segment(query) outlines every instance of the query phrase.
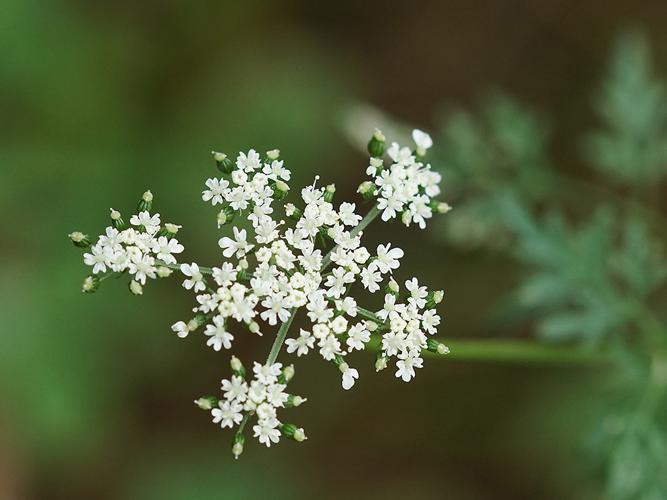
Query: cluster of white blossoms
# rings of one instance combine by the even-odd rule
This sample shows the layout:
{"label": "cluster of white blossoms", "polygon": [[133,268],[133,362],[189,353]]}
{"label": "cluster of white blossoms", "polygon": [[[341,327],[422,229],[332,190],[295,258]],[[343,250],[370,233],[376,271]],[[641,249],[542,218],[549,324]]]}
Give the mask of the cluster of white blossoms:
{"label": "cluster of white blossoms", "polygon": [[400,215],[402,222],[407,226],[415,222],[423,230],[426,226],[426,220],[433,216],[434,209],[440,213],[446,213],[451,207],[445,203],[434,202],[433,199],[440,194],[441,174],[431,170],[431,166],[420,161],[433,144],[430,135],[415,129],[412,134],[417,148],[413,150],[394,141],[386,151],[391,161],[389,168],[384,168],[384,161],[381,156],[381,152],[384,148],[384,135],[377,129],[368,149],[380,148],[380,154],[372,156],[366,172],[374,181],[368,181],[360,186],[360,192],[366,196],[377,196],[378,209],[382,210],[382,220],[387,221]]}
{"label": "cluster of white blossoms", "polygon": [[92,273],[83,282],[82,290],[87,293],[95,292],[101,279],[115,273],[128,273],[132,278],[129,284],[130,292],[140,296],[147,279],[169,276],[172,271],[168,266],[178,263],[175,255],[183,252],[184,248],[174,236],[181,226],[170,223],[161,224],[160,213],[150,214],[153,198],[149,190],[143,194],[138,207],[139,213],[131,216],[130,226],[126,226],[119,211],[110,208],[111,225],[105,228],[105,233],[99,236],[95,244],[91,245],[90,237],[80,232],[73,232],[69,236],[75,245],[84,248],[89,248],[89,252],[83,255],[84,263],[92,268]]}
{"label": "cluster of white blossoms", "polygon": [[[222,259],[219,266],[207,267],[194,263],[177,265],[174,255],[184,249],[174,238],[160,230],[159,215],[148,215],[150,207],[130,220],[135,227],[118,232],[116,224],[84,258],[98,272],[130,273],[141,285],[164,269],[179,268],[184,277],[182,286],[195,294],[194,318],[173,323],[172,331],[182,338],[203,327],[206,344],[216,351],[230,349],[243,330],[259,336],[278,326],[267,362],[254,364],[254,379],[247,384],[241,363],[232,356],[233,378],[222,381],[223,398],[204,397],[197,400],[199,407],[210,409],[215,422],[226,428],[240,425],[233,444],[236,457],[243,448],[243,428],[250,417],[258,418],[252,432],[267,447],[278,441],[281,434],[301,442],[306,437],[301,428],[278,421],[276,410],[296,401],[284,391],[294,369],[275,362],[283,343],[288,353],[298,357],[314,352],[340,369],[343,389],[352,389],[360,374],[346,362],[349,353],[371,347],[379,351],[374,364],[379,372],[394,358],[397,377],[406,382],[415,377],[415,368],[422,368],[424,350],[445,355],[447,347],[432,338],[441,320],[434,307],[443,299],[443,291],[429,291],[414,278],[406,280],[402,289],[394,278],[405,252],[389,243],[370,246],[362,245],[363,229],[380,214],[385,222],[399,215],[406,226],[414,222],[423,228],[434,213],[446,213],[451,207],[434,199],[440,192],[440,176],[421,160],[433,143],[427,134],[414,130],[415,150],[394,143],[386,150],[391,162],[384,169],[385,138],[377,130],[368,146],[371,157],[368,171],[374,182],[364,182],[359,189],[365,199],[376,201],[363,219],[354,203],[334,204],[335,186],[317,187],[317,181],[301,190],[298,203],[286,203],[280,211],[273,205],[287,196],[291,175],[276,149],[261,155],[254,150],[239,154],[235,162],[222,153],[213,153],[222,176],[207,179],[201,199],[219,208],[217,219],[218,228],[230,224],[237,218],[250,223],[231,227],[231,234],[218,239]],[[375,312],[360,306],[351,291],[383,294],[385,306]],[[303,328],[288,338],[289,328],[298,310],[305,311]],[[108,240],[127,231],[134,231],[131,245],[120,239],[110,252]],[[128,255],[128,264],[117,265],[114,256],[119,253]]]}

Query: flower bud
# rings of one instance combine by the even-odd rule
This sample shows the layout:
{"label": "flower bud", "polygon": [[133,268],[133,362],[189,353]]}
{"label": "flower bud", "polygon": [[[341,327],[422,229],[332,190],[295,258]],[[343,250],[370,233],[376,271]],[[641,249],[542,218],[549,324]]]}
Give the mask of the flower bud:
{"label": "flower bud", "polygon": [[278,149],[274,149],[272,150],[266,152],[268,153],[266,153],[269,160],[277,160],[280,156],[280,150]]}
{"label": "flower bud", "polygon": [[335,184],[330,184],[326,186],[324,194],[324,201],[330,203],[334,200],[333,199],[336,189]]}
{"label": "flower bud", "polygon": [[307,438],[303,429],[304,428],[298,428],[293,424],[281,424],[280,429],[282,434],[286,437],[294,440],[298,442],[302,442]]}
{"label": "flower bud", "polygon": [[159,266],[156,271],[159,278],[164,278],[168,277],[172,274],[173,270],[165,266]]}
{"label": "flower bud", "polygon": [[112,224],[116,229],[120,231],[126,228],[125,223],[123,220],[120,212],[112,208],[110,208],[110,216]]}
{"label": "flower bud", "polygon": [[96,292],[99,286],[99,278],[94,275],[88,275],[83,281],[82,288],[82,292],[87,293],[92,293]]}
{"label": "flower bud", "polygon": [[243,453],[245,437],[242,432],[239,431],[235,434],[232,448],[232,452],[236,460]]}
{"label": "flower bud", "polygon": [[243,270],[247,270],[249,266],[248,260],[245,258],[243,258],[239,260],[238,265],[239,269]]}
{"label": "flower bud", "polygon": [[426,309],[434,309],[437,304],[441,303],[444,297],[444,291],[440,290],[436,290],[438,291],[433,291],[428,293],[426,300]]}
{"label": "flower bud", "polygon": [[131,293],[135,295],[142,295],[143,293],[143,289],[142,285],[138,282],[134,280],[130,280],[128,287]]}
{"label": "flower bud", "polygon": [[412,220],[412,215],[410,211],[408,210],[404,210],[401,214],[401,220],[405,226],[409,226]]}
{"label": "flower bud", "polygon": [[364,181],[358,186],[357,192],[361,194],[364,199],[366,200],[370,199],[374,197],[376,192],[376,188],[375,184],[370,181]]}
{"label": "flower bud", "polygon": [[258,323],[255,321],[251,321],[248,325],[248,330],[252,333],[256,334],[261,335],[260,331],[260,327]]}
{"label": "flower bud", "polygon": [[380,353],[376,360],[375,365],[376,372],[379,372],[387,368],[387,357],[384,356]]}
{"label": "flower bud", "polygon": [[440,202],[436,200],[432,200],[429,204],[430,208],[436,213],[443,214],[445,214],[452,210],[452,208],[448,203],[444,202]]}
{"label": "flower bud", "polygon": [[444,344],[434,339],[430,338],[427,341],[427,350],[434,353],[442,355],[450,353],[450,349]]}
{"label": "flower bud", "polygon": [[73,244],[77,247],[82,248],[87,248],[91,245],[91,241],[89,236],[83,233],[78,231],[74,231],[68,235]]}
{"label": "flower bud", "polygon": [[194,402],[200,409],[208,411],[218,404],[219,400],[212,396],[203,396],[194,401]]}
{"label": "flower bud", "polygon": [[377,323],[373,321],[368,320],[365,322],[365,326],[368,331],[372,333],[373,332],[374,332],[378,329],[378,325]]}
{"label": "flower bud", "polygon": [[278,380],[281,384],[285,384],[291,381],[291,380],[294,376],[295,372],[294,365],[292,364],[283,368],[282,372],[278,378]]}
{"label": "flower bud", "polygon": [[385,293],[397,296],[398,297],[400,290],[400,288],[397,282],[392,278],[391,278],[387,284],[385,288]]}
{"label": "flower bud", "polygon": [[213,151],[212,153],[213,157],[216,162],[217,167],[221,172],[225,174],[229,174],[233,171],[235,166],[233,161],[225,154],[220,152]]}
{"label": "flower bud", "polygon": [[206,322],[206,315],[200,312],[195,315],[195,317],[190,320],[187,324],[188,330],[191,332],[196,330],[197,329]]}
{"label": "flower bud", "polygon": [[386,138],[379,129],[376,129],[371,139],[368,144],[367,148],[369,153],[373,157],[380,157],[384,154]]}
{"label": "flower bud", "polygon": [[230,360],[230,366],[234,375],[241,376],[239,377],[245,378],[246,371],[242,363],[236,356],[232,356]]}
{"label": "flower bud", "polygon": [[293,407],[297,407],[306,402],[307,400],[308,399],[297,395],[293,395],[289,394],[288,397],[287,401],[285,402],[285,406],[286,408]]}
{"label": "flower bud", "polygon": [[138,204],[137,210],[140,212],[145,211],[150,211],[152,207],[153,195],[149,189],[148,191],[144,192],[141,199]]}
{"label": "flower bud", "polygon": [[165,223],[163,228],[157,233],[161,236],[170,237],[172,237],[176,235],[178,231],[182,226],[171,223]]}
{"label": "flower bud", "polygon": [[289,189],[288,184],[281,180],[277,180],[275,183],[274,194],[274,198],[279,201],[283,199],[287,196]]}
{"label": "flower bud", "polygon": [[226,206],[220,211],[217,216],[217,222],[218,228],[224,225],[232,222],[236,213],[230,206]]}
{"label": "flower bud", "polygon": [[[383,160],[380,158],[371,157],[370,159],[369,168],[369,173],[370,171],[374,178],[375,177],[381,174],[381,173],[383,169]],[[373,175],[371,169],[374,169],[374,173]]]}
{"label": "flower bud", "polygon": [[285,210],[286,216],[295,221],[297,221],[301,218],[302,212],[299,208],[294,205],[290,203],[289,203],[285,205]]}

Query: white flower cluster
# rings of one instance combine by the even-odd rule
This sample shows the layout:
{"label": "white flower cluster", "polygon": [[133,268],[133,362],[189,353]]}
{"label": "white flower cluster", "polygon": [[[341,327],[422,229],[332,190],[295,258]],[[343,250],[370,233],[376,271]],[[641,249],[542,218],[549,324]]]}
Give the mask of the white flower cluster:
{"label": "white flower cluster", "polygon": [[257,424],[253,426],[254,435],[262,443],[268,447],[279,441],[281,423],[277,417],[277,409],[283,408],[288,400],[289,396],[285,391],[287,383],[280,383],[279,378],[285,379],[282,375],[282,364],[278,363],[261,365],[255,361],[253,369],[254,379],[248,384],[240,374],[221,381],[224,398],[218,403],[218,407],[211,410],[214,423],[219,423],[222,428],[229,427],[240,424],[243,419],[243,412],[254,412],[257,416]]}
{"label": "white flower cluster", "polygon": [[[428,134],[415,130],[416,151],[394,143],[386,150],[391,162],[385,170],[382,158],[385,149],[384,138],[378,130],[369,144],[371,181],[359,186],[365,199],[378,198],[365,217],[358,216],[355,203],[334,204],[335,186],[317,187],[317,181],[301,190],[299,204],[284,204],[284,219],[278,216],[273,204],[288,195],[291,175],[275,149],[262,155],[254,150],[239,154],[235,162],[222,153],[213,153],[222,176],[208,179],[201,199],[219,207],[218,227],[229,224],[237,217],[250,223],[231,227],[231,234],[218,239],[222,259],[219,267],[205,267],[194,262],[178,266],[175,255],[184,251],[174,236],[179,226],[168,224],[161,228],[159,214],[150,215],[152,195],[145,193],[139,205],[139,213],[129,220],[133,227],[125,228],[119,213],[112,210],[112,225],[92,248],[87,236],[79,232],[69,235],[74,245],[91,250],[83,257],[94,273],[130,273],[134,278],[129,289],[138,294],[147,278],[164,277],[177,267],[185,277],[181,285],[195,294],[194,318],[174,323],[171,328],[182,339],[202,326],[207,345],[216,351],[231,348],[239,329],[236,324],[259,336],[272,327],[278,327],[268,359],[264,364],[254,363],[254,380],[245,382],[245,371],[237,358],[232,357],[233,377],[222,381],[223,400],[207,397],[195,401],[201,407],[211,411],[214,421],[224,427],[238,426],[233,449],[236,456],[243,450],[243,428],[250,417],[258,417],[252,431],[260,442],[269,446],[283,435],[301,442],[306,437],[301,428],[279,422],[276,409],[296,405],[304,401],[284,392],[294,369],[275,362],[283,342],[288,353],[299,357],[315,352],[340,369],[343,389],[352,388],[360,374],[348,364],[346,355],[369,346],[374,335],[381,341],[375,365],[378,371],[386,367],[390,357],[396,359],[396,377],[408,382],[423,365],[422,352],[427,350],[441,354],[448,352],[447,347],[432,338],[441,320],[434,308],[443,298],[443,291],[430,292],[414,278],[405,281],[403,292],[394,278],[405,252],[390,243],[370,247],[362,245],[363,229],[380,214],[385,221],[400,216],[405,224],[417,223],[421,228],[434,213],[445,213],[450,207],[433,199],[440,193],[440,175],[420,161],[432,143]],[[376,312],[363,308],[350,293],[355,286],[371,294],[382,292],[384,307]],[[289,327],[300,308],[310,323],[288,339]],[[90,277],[92,289],[98,282]]]}
{"label": "white flower cluster", "polygon": [[[407,226],[415,222],[423,230],[426,226],[426,220],[432,217],[434,210],[443,213],[449,210],[449,205],[436,202],[434,198],[440,194],[440,187],[441,175],[431,169],[430,164],[423,164],[420,160],[432,145],[432,140],[429,135],[419,130],[414,130],[412,135],[417,147],[415,151],[393,142],[387,150],[387,154],[391,160],[389,167],[384,169],[384,160],[378,156],[371,157],[366,173],[371,176],[376,187],[362,185],[361,190],[374,190],[377,197],[378,207],[382,212],[382,220],[387,221],[400,215],[402,222]],[[376,138],[384,139],[380,131],[376,131]]]}
{"label": "white flower cluster", "polygon": [[[136,294],[141,294],[147,278],[165,277],[172,273],[167,266],[177,264],[175,255],[183,252],[184,248],[174,236],[180,227],[174,224],[168,223],[161,227],[160,213],[153,214],[149,212],[152,201],[152,193],[145,192],[139,205],[145,209],[130,218],[130,226],[126,227],[118,211],[110,208],[112,225],[106,228],[104,234],[99,236],[97,242],[91,246],[88,253],[84,253],[83,258],[85,264],[92,267],[92,275],[84,281],[84,292],[92,291],[98,285],[94,275],[110,272],[117,273],[129,273],[133,279],[130,284],[131,291]],[[88,237],[80,233],[73,233],[69,237],[77,244]]]}

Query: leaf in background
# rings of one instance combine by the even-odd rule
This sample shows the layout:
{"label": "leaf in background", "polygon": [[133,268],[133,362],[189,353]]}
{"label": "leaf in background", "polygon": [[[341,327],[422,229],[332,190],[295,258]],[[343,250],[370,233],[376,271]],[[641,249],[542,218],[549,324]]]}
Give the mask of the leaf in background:
{"label": "leaf in background", "polygon": [[596,109],[604,125],[603,129],[590,134],[585,144],[588,157],[595,167],[603,174],[608,175],[617,181],[641,187],[656,182],[667,173],[667,100],[662,82],[654,78],[649,47],[644,37],[636,33],[629,33],[620,38],[612,58],[608,75],[596,104]]}

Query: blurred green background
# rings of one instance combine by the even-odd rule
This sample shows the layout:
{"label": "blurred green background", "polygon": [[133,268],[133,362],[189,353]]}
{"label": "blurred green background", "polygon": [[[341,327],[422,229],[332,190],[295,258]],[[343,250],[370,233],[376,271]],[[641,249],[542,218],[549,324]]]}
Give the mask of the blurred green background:
{"label": "blurred green background", "polygon": [[[649,178],[650,189],[614,184],[613,168],[586,169],[580,138],[601,124],[594,110],[619,32],[634,26],[650,40],[657,73],[667,74],[666,2],[581,1],[269,2],[111,2],[2,0],[0,12],[0,222],[5,229],[0,250],[0,499],[206,499],[305,498],[533,499],[664,498],[663,419],[656,410],[645,441],[658,459],[639,465],[648,452],[634,447],[627,458],[597,443],[594,428],[611,411],[608,395],[618,394],[614,368],[598,363],[538,363],[513,357],[509,360],[428,359],[414,382],[403,385],[389,371],[373,374],[371,354],[357,358],[362,379],[350,393],[341,391],[338,373],[319,359],[300,360],[292,387],[310,401],[290,414],[311,437],[301,446],[286,441],[268,451],[250,439],[242,459],[235,463],[230,452],[231,433],[216,428],[191,400],[216,390],[220,378],[228,374],[227,353],[214,353],[196,335],[180,341],[168,327],[189,313],[190,299],[173,280],[151,283],[143,297],[131,297],[122,283],[107,282],[93,297],[80,294],[80,283],[87,270],[65,236],[74,229],[97,234],[107,223],[109,206],[128,214],[143,191],[150,187],[163,218],[181,224],[187,261],[218,262],[212,210],[199,200],[204,179],[216,174],[209,152],[280,148],[297,186],[311,182],[315,174],[338,185],[338,199],[351,198],[364,173],[366,156],[349,138],[350,110],[365,102],[398,120],[431,131],[438,145],[433,161],[444,177],[445,198],[457,208],[426,231],[376,225],[366,233],[370,241],[394,240],[406,250],[405,269],[447,292],[440,335],[442,339],[508,338],[537,339],[561,336],[569,347],[600,345],[609,325],[540,325],[540,309],[527,320],[511,298],[529,265],[513,254],[535,255],[537,246],[524,245],[543,225],[526,220],[526,211],[539,219],[556,192],[567,195],[568,221],[587,220],[596,207],[587,204],[596,186],[611,178],[613,208],[650,199],[659,222],[648,225],[664,236],[664,184],[660,175]],[[234,351],[246,362],[266,356],[271,339],[236,342]],[[647,103],[651,138],[665,126],[660,95]],[[478,134],[467,126],[467,110],[482,107],[492,130]],[[517,177],[488,174],[500,156],[521,168]],[[531,109],[538,109],[539,125],[519,112],[499,87]],[[577,342],[575,331],[602,331],[593,341]],[[519,159],[489,146],[498,143],[520,149]],[[664,168],[663,142],[648,167]],[[664,294],[640,299],[664,311]],[[581,183],[580,190],[559,183],[560,172]],[[516,191],[494,205],[485,202],[509,189]],[[576,266],[567,260],[554,267],[566,272]],[[568,242],[567,233],[552,232],[557,242]],[[637,75],[632,56],[624,74]],[[372,129],[361,125],[357,133],[366,138]],[[647,262],[648,275],[658,275],[658,268]],[[496,221],[500,205],[509,219]]]}

